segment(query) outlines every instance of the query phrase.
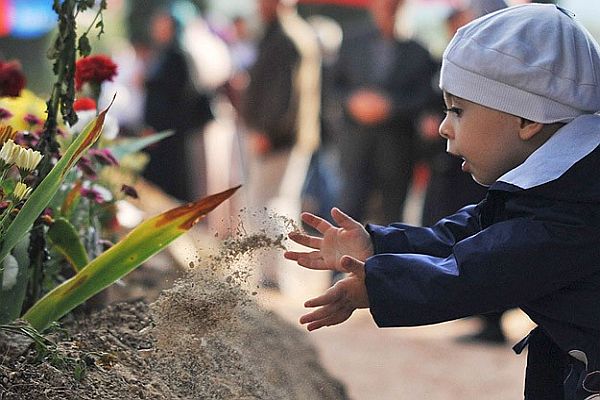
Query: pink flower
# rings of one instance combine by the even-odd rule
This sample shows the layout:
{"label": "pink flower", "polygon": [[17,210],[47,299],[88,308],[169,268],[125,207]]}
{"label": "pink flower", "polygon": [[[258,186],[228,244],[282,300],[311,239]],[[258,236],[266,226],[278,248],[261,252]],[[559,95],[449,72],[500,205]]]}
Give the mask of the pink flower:
{"label": "pink flower", "polygon": [[20,63],[15,60],[4,63],[0,62],[0,96],[5,97],[18,97],[22,89],[25,87],[26,79],[22,71]]}
{"label": "pink flower", "polygon": [[87,153],[91,156],[102,165],[118,166],[118,161],[109,149],[105,148],[106,149],[90,149]]}
{"label": "pink flower", "polygon": [[80,190],[80,194],[84,197],[88,199],[93,201],[98,204],[102,204],[105,200],[101,193],[94,189],[90,189],[82,188]]}
{"label": "pink flower", "polygon": [[21,131],[17,133],[15,140],[16,143],[29,148],[35,148],[39,141],[40,135],[38,131]]}
{"label": "pink flower", "polygon": [[121,192],[122,192],[126,195],[135,199],[137,199],[140,197],[139,196],[135,188],[131,186],[124,184],[123,184],[121,188]]}
{"label": "pink flower", "polygon": [[84,83],[100,84],[105,81],[112,81],[117,73],[117,66],[108,56],[102,55],[93,55],[95,56],[90,56],[79,59],[76,63],[75,80],[76,89],[80,90]]}
{"label": "pink flower", "polygon": [[92,165],[92,163],[90,159],[84,156],[82,157],[81,157],[77,164],[78,167],[82,173],[86,176],[91,179],[96,179],[97,177],[96,173]]}
{"label": "pink flower", "polygon": [[11,117],[14,115],[8,110],[0,107],[0,120],[12,118]]}
{"label": "pink flower", "polygon": [[24,116],[24,118],[25,122],[31,126],[43,125],[43,121],[35,115],[29,113]]}

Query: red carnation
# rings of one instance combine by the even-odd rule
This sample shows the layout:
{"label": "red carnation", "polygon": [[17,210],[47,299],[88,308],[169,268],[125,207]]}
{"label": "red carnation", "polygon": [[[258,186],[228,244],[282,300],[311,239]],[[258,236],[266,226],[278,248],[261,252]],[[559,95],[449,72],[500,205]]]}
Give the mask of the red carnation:
{"label": "red carnation", "polygon": [[21,65],[18,61],[14,60],[4,63],[0,61],[0,96],[17,97],[20,95],[21,90],[25,87],[26,79],[21,69]]}
{"label": "red carnation", "polygon": [[93,55],[95,56],[90,56],[79,59],[76,63],[75,80],[76,89],[80,90],[84,83],[100,84],[105,81],[112,81],[117,72],[117,66],[108,56],[102,55]]}
{"label": "red carnation", "polygon": [[73,107],[75,111],[77,111],[96,110],[97,106],[96,102],[92,98],[86,97],[81,97],[83,98],[76,99],[74,102]]}

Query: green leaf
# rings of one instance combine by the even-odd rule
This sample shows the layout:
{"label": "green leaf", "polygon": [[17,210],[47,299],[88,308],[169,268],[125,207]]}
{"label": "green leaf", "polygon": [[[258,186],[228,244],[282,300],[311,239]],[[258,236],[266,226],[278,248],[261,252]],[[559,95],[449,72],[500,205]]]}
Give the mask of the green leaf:
{"label": "green leaf", "polygon": [[207,214],[232,195],[240,186],[225,191],[179,207],[172,209],[141,223],[120,241],[88,264],[76,275],[55,288],[32,306],[23,317],[36,329],[41,331],[79,305],[130,272],[192,227]]}
{"label": "green leaf", "polygon": [[[14,320],[16,316],[20,315],[21,307],[25,297],[30,272],[28,268],[30,261],[28,251],[30,240],[29,235],[25,235],[17,244],[12,251],[12,255],[18,266],[18,271],[15,285],[9,289],[5,289],[3,294],[4,298],[12,300],[0,302],[0,324],[10,322]],[[4,264],[11,258],[8,255],[2,263]]]}
{"label": "green leaf", "polygon": [[129,154],[135,153],[141,150],[150,145],[158,142],[174,134],[174,130],[169,130],[157,133],[147,136],[139,138],[133,139],[126,139],[121,141],[117,144],[107,147],[112,153],[115,158],[120,161],[125,156]]}
{"label": "green leaf", "polygon": [[[18,265],[18,270],[15,284],[11,287],[6,289],[2,289],[2,280],[0,280],[0,290],[2,291],[3,297],[8,301],[0,301],[0,324],[4,324],[13,321],[21,313],[21,306],[25,296],[28,279],[28,271],[27,266]],[[16,261],[10,255],[2,263],[3,268],[6,262]]]}
{"label": "green leaf", "polygon": [[54,246],[67,260],[72,266],[77,273],[89,262],[86,251],[79,237],[79,234],[73,225],[65,218],[60,217],[55,219],[48,231],[48,236]]}

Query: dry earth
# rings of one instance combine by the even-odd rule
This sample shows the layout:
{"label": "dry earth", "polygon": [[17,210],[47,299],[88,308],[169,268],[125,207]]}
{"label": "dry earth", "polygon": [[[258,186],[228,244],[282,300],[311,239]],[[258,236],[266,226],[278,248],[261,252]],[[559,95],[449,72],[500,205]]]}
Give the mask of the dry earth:
{"label": "dry earth", "polygon": [[[342,384],[321,367],[317,354],[306,335],[274,313],[258,307],[255,294],[247,289],[252,266],[250,260],[255,252],[281,246],[282,235],[268,236],[264,233],[250,234],[239,231],[233,238],[223,241],[219,252],[189,262],[190,269],[182,276],[171,269],[158,267],[149,263],[128,276],[124,286],[114,286],[109,293],[112,299],[140,297],[144,300],[116,304],[90,315],[80,313],[63,321],[63,328],[52,333],[47,338],[53,342],[41,353],[32,342],[14,334],[0,333],[0,399],[59,400],[84,399],[226,399],[339,400],[347,398]],[[171,289],[160,291],[173,280],[177,279]],[[156,300],[149,305],[147,300],[156,296]]]}
{"label": "dry earth", "polygon": [[235,292],[227,282],[197,280],[186,278],[149,306],[144,302],[120,303],[89,316],[82,316],[64,325],[66,330],[54,332],[49,337],[57,346],[44,354],[37,352],[30,341],[14,335],[3,334],[0,338],[0,399],[125,399],[345,399],[344,387],[320,366],[315,352],[305,336],[273,313],[261,310],[241,292]]}

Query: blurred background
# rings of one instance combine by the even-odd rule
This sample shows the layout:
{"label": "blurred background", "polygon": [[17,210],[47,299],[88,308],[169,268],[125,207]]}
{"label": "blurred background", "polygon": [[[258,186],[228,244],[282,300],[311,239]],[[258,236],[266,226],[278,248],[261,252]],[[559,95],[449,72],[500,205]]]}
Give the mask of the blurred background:
{"label": "blurred background", "polygon": [[[115,53],[129,45],[132,38],[145,36],[148,22],[155,9],[168,7],[184,25],[201,16],[206,20],[213,32],[219,35],[228,35],[233,29],[233,20],[240,17],[247,19],[251,35],[257,36],[259,23],[256,2],[249,0],[108,0],[106,32],[98,42],[93,44],[95,52]],[[21,60],[29,82],[28,87],[41,94],[49,90],[51,83],[50,66],[45,56],[56,25],[56,15],[51,8],[51,0],[0,0],[0,51],[3,59],[17,58]],[[448,39],[445,34],[444,20],[451,8],[461,3],[461,0],[408,0],[405,11],[399,17],[409,21],[414,34],[436,55],[440,56]],[[370,0],[299,0],[298,9],[303,16],[322,15],[331,17],[343,28],[367,16],[366,6]],[[574,12],[577,18],[596,38],[600,37],[600,10],[594,2],[582,0],[558,0],[552,1]],[[88,21],[82,18],[79,26],[87,28]],[[508,4],[516,4],[524,1],[512,0]],[[81,17],[94,18],[90,12]]]}
{"label": "blurred background", "polygon": [[[240,209],[251,209],[248,227],[261,229],[262,208],[296,219],[303,210],[326,216],[331,206],[341,204],[362,222],[387,223],[400,220],[416,225],[428,225],[468,203],[477,202],[484,194],[444,153],[444,142],[436,135],[442,107],[436,87],[437,70],[444,47],[458,27],[473,18],[502,7],[529,1],[457,0],[297,0],[177,0],[108,0],[102,36],[90,35],[93,54],[108,54],[118,66],[117,78],[103,84],[101,106],[117,95],[110,114],[118,123],[120,136],[141,136],[166,129],[176,129],[173,140],[162,142],[147,150],[151,158],[143,177],[174,203],[184,202],[240,184],[245,185],[235,199],[214,211],[201,226],[201,238],[227,237],[238,222]],[[326,368],[346,384],[352,399],[504,399],[521,398],[525,357],[513,355],[510,346],[527,334],[532,324],[519,310],[509,310],[490,316],[476,317],[431,327],[377,330],[367,312],[358,312],[348,323],[309,334]],[[367,73],[374,75],[406,75],[406,81],[423,80],[423,101],[406,108],[397,125],[393,115],[375,115],[365,98],[355,111],[346,93],[355,74],[349,66],[356,57],[368,65],[384,65],[389,56],[384,45],[372,59],[348,50],[364,26],[377,19],[375,4],[392,4],[394,40],[418,46],[422,63],[393,74],[395,64]],[[46,53],[56,33],[56,19],[51,0],[0,0],[0,60],[19,60],[27,80],[27,89],[46,99],[54,80]],[[318,293],[340,277],[303,271],[285,264],[279,254],[262,260],[256,275],[260,301],[296,325],[305,298]],[[399,144],[405,162],[387,177],[359,153],[372,143],[348,143],[349,131],[387,128],[391,137],[401,130],[409,140]],[[600,37],[600,8],[595,0],[547,0],[570,10],[598,41]],[[273,32],[272,21],[278,19],[294,48],[266,40]],[[274,122],[291,120],[292,139],[268,131]],[[297,10],[300,21],[275,15],[271,6]],[[131,227],[138,220],[133,206],[122,216],[121,224]],[[87,11],[77,21],[82,31],[92,24],[96,13]],[[388,194],[396,175],[403,175],[404,192]],[[389,76],[380,80],[382,93],[401,84]],[[359,180],[372,183],[355,196],[347,193]],[[195,101],[183,110],[176,98],[183,93]],[[357,177],[352,167],[368,172],[366,179]],[[398,144],[378,143],[375,152]],[[385,97],[375,110],[388,108]],[[348,204],[348,198],[359,199],[358,204]]]}

